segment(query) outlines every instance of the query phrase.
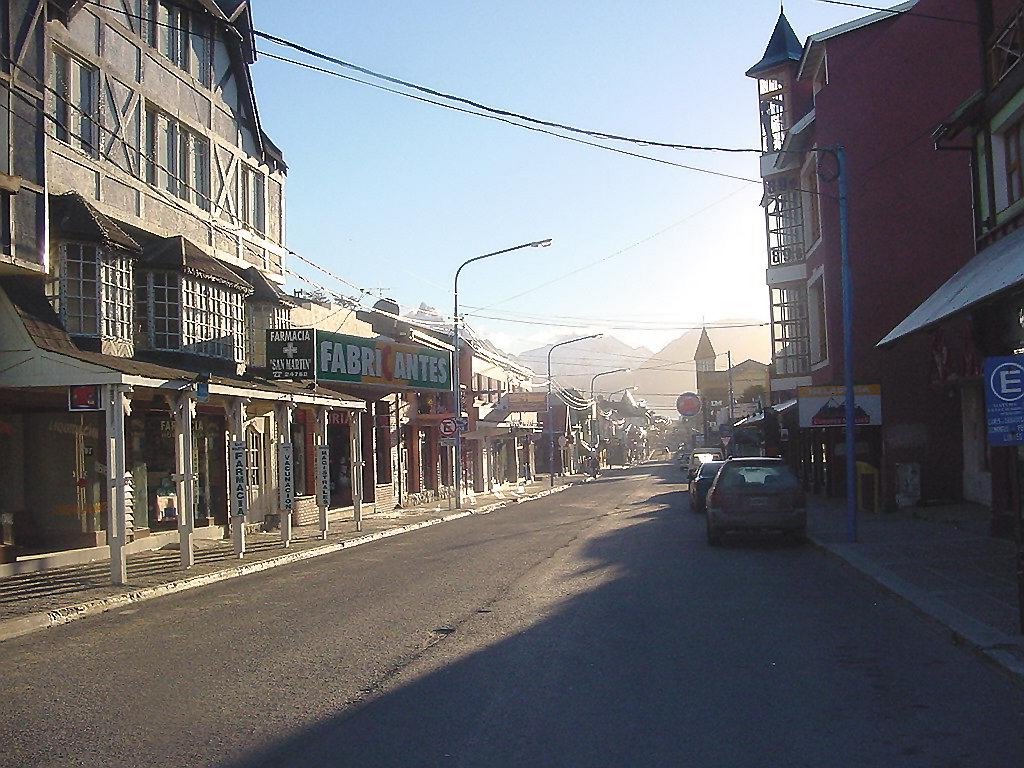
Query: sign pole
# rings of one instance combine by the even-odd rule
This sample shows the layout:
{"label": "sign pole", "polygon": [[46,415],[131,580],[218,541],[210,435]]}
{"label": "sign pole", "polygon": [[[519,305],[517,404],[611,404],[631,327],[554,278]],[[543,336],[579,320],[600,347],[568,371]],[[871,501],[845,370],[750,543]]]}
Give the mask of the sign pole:
{"label": "sign pole", "polygon": [[840,232],[842,298],[844,349],[845,420],[846,454],[847,525],[849,542],[856,543],[858,539],[858,527],[856,489],[855,391],[854,378],[853,323],[854,319],[852,273],[850,264],[848,196],[845,149],[841,146],[834,149],[838,167],[838,179]]}

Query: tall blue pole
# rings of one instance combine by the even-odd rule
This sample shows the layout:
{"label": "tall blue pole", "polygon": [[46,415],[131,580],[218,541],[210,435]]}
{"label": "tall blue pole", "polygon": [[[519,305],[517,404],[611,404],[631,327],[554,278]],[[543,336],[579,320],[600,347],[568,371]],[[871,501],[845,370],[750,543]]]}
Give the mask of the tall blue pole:
{"label": "tall blue pole", "polygon": [[845,413],[847,513],[847,529],[849,541],[854,544],[858,538],[858,529],[856,489],[855,393],[853,335],[853,289],[849,253],[849,221],[846,161],[844,147],[835,147],[838,169],[841,267],[844,357]]}

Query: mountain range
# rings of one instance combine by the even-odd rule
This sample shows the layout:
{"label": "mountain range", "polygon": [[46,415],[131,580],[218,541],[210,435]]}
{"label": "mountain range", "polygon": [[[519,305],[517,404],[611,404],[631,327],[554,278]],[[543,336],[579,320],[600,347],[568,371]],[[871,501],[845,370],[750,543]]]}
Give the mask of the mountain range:
{"label": "mountain range", "polygon": [[[632,347],[611,336],[604,336],[557,348],[552,355],[552,376],[559,385],[578,389],[589,397],[593,375],[618,368],[629,368],[630,372],[603,375],[594,382],[596,393],[606,395],[628,387],[636,387],[634,396],[665,416],[675,415],[675,402],[678,394],[696,389],[696,368],[693,358],[701,333],[700,328],[685,332],[654,353],[643,347]],[[749,358],[766,364],[772,358],[769,326],[735,321],[740,327],[708,327],[707,332],[717,355],[716,366],[719,371],[727,369],[727,353],[731,353],[732,364],[737,365]],[[535,371],[538,384],[546,381],[548,345],[520,353],[516,358]]]}

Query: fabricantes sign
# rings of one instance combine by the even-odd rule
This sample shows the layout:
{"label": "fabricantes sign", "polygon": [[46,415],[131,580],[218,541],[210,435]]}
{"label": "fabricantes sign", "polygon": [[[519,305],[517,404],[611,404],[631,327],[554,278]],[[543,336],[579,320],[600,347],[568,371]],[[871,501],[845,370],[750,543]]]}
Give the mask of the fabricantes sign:
{"label": "fabricantes sign", "polygon": [[317,376],[319,380],[388,385],[400,388],[416,390],[428,389],[451,390],[451,358],[449,353],[418,345],[399,343],[383,339],[371,339],[317,331]]}
{"label": "fabricantes sign", "polygon": [[314,378],[315,340],[315,333],[313,329],[266,329],[267,366],[273,379],[309,380]]}
{"label": "fabricantes sign", "polygon": [[313,380],[382,385],[401,390],[451,390],[451,353],[420,345],[394,342],[388,339],[372,339],[310,329],[268,329],[267,334],[267,362],[273,379]]}
{"label": "fabricantes sign", "polygon": [[[798,388],[799,427],[803,428],[822,427],[845,427],[845,413],[846,391],[844,386],[808,386]],[[855,425],[860,426],[880,426],[882,422],[881,385],[856,385],[854,389],[854,403]]]}

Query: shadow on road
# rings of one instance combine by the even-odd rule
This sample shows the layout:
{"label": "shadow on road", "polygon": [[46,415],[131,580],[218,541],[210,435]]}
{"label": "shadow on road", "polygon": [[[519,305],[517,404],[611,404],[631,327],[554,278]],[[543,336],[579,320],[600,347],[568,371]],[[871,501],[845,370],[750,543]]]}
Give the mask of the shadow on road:
{"label": "shadow on road", "polygon": [[[918,765],[937,765],[948,757],[949,740],[918,738],[906,723],[922,721],[915,702],[953,702],[951,722],[935,708],[929,712],[928,728],[955,732],[962,754],[993,748],[992,734],[1001,730],[1000,745],[1014,744],[1013,728],[995,729],[992,718],[1021,708],[1024,694],[960,689],[943,670],[963,658],[941,641],[913,640],[913,651],[891,669],[882,662],[909,641],[873,591],[851,596],[849,582],[821,558],[766,538],[738,537],[722,550],[706,546],[701,518],[678,515],[677,492],[657,494],[643,506],[615,512],[616,528],[586,541],[581,558],[554,585],[566,594],[542,620],[480,648],[480,638],[504,636],[495,614],[516,612],[519,604],[500,600],[451,624],[421,652],[384,671],[359,702],[338,702],[339,714],[228,765],[234,768],[273,766],[644,766],[835,765],[838,754],[848,766],[896,765],[913,748]],[[880,661],[869,668],[836,662],[849,646]],[[325,671],[316,697],[330,699],[332,685],[347,672],[341,667]],[[871,679],[884,680],[888,693],[884,698],[871,688]]]}

